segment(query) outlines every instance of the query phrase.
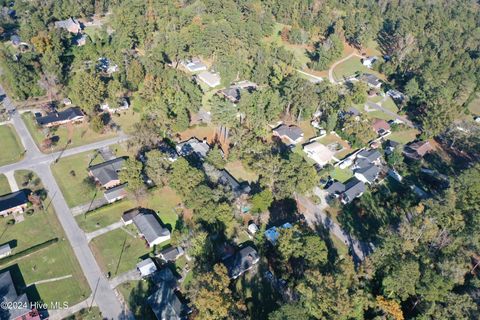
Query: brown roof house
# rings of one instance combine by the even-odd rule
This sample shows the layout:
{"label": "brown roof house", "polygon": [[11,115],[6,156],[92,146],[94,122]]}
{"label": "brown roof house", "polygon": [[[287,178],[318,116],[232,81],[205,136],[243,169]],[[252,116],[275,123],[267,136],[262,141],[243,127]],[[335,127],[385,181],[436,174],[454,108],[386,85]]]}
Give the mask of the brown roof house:
{"label": "brown roof house", "polygon": [[118,173],[123,167],[125,159],[123,158],[116,158],[99,164],[97,164],[89,167],[88,170],[90,176],[94,178],[96,182],[106,189],[109,189],[119,185],[120,181]]}
{"label": "brown roof house", "polygon": [[417,141],[405,146],[403,151],[404,155],[411,159],[418,160],[420,160],[424,155],[433,150],[433,148],[430,143],[429,141]]}
{"label": "brown roof house", "polygon": [[373,122],[372,126],[374,130],[379,136],[383,136],[390,132],[391,128],[390,126],[385,120],[381,119],[377,119]]}
{"label": "brown roof house", "polygon": [[7,216],[8,214],[19,213],[23,213],[29,203],[26,190],[20,190],[11,193],[0,196],[0,216]]}

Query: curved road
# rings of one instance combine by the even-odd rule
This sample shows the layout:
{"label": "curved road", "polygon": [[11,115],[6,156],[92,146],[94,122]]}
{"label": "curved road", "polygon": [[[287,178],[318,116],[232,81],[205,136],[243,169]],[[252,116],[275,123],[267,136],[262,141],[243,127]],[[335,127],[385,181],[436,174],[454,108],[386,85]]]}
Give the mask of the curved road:
{"label": "curved road", "polygon": [[[0,173],[8,172],[13,170],[28,169],[36,172],[39,177],[48,191],[53,206],[58,218],[71,245],[94,296],[95,302],[101,310],[103,316],[109,319],[123,319],[134,318],[131,314],[126,313],[125,308],[121,303],[97,263],[88,245],[87,238],[76,222],[51,171],[50,166],[55,160],[61,156],[66,156],[103,147],[120,142],[126,139],[126,136],[122,134],[118,137],[79,147],[70,149],[63,152],[58,152],[50,154],[42,154],[32,138],[21,117],[10,99],[6,96],[3,101],[7,110],[11,115],[12,122],[25,148],[24,158],[20,162],[0,167]],[[0,95],[5,94],[2,87],[0,87]]]}
{"label": "curved road", "polygon": [[355,52],[354,52],[340,60],[337,61],[330,67],[328,72],[329,80],[332,84],[336,84],[341,83],[336,81],[333,75],[333,71],[337,65],[338,65],[355,56],[361,58],[363,57]]}

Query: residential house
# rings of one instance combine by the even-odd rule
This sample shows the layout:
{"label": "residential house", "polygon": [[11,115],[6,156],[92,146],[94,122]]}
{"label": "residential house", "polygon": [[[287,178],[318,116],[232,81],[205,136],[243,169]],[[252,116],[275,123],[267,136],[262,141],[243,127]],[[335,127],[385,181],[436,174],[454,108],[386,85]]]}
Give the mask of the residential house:
{"label": "residential house", "polygon": [[383,136],[390,133],[391,128],[389,124],[384,120],[382,119],[376,119],[373,123],[372,125],[373,129],[379,136]]}
{"label": "residential house", "polygon": [[79,107],[70,107],[62,111],[57,111],[46,113],[48,114],[44,116],[40,116],[36,117],[36,121],[39,126],[46,127],[52,127],[61,125],[69,123],[75,123],[82,122],[85,118],[84,114]]}
{"label": "residential house", "polygon": [[177,144],[176,147],[177,152],[179,156],[186,156],[191,155],[193,154],[197,156],[201,159],[204,159],[207,155],[207,154],[210,149],[210,145],[205,141],[207,140],[201,141],[194,137],[193,137],[188,140]]}
{"label": "residential house", "polygon": [[223,169],[224,170],[219,170],[219,172],[218,183],[225,186],[229,187],[233,193],[236,198],[237,198],[245,194],[247,194],[251,191],[250,186],[243,184],[239,183],[227,170]]}
{"label": "residential house", "polygon": [[23,189],[11,193],[0,196],[0,216],[6,216],[9,214],[19,213],[23,213],[27,206],[29,201],[27,196],[29,192]]}
{"label": "residential house", "polygon": [[392,154],[397,147],[397,146],[401,144],[397,142],[392,140],[388,140],[385,144],[385,146],[384,150],[386,155],[388,155]]}
{"label": "residential house", "polygon": [[131,209],[123,213],[121,219],[124,224],[125,225],[129,225],[133,223],[133,218],[140,214],[141,214],[140,209],[141,208],[133,208],[135,209]]}
{"label": "residential house", "polygon": [[174,261],[184,254],[184,252],[183,248],[179,247],[168,247],[170,248],[163,249],[158,255],[161,259],[167,262]]}
{"label": "residential house", "polygon": [[100,105],[100,108],[104,111],[111,113],[116,113],[122,111],[128,110],[130,105],[129,104],[128,100],[126,98],[122,98],[118,100],[116,104],[111,106],[108,102],[105,102]]}
{"label": "residential house", "polygon": [[257,251],[251,246],[246,246],[238,251],[232,256],[227,259],[223,262],[228,270],[228,274],[231,279],[236,279],[244,273],[251,269],[259,262],[260,258]]}
{"label": "residential house", "polygon": [[370,56],[372,57],[369,57],[362,59],[362,64],[368,68],[372,68],[374,63],[379,59],[375,56]]}
{"label": "residential house", "polygon": [[[371,163],[379,165],[381,161],[381,155],[379,151],[374,149],[364,149],[356,154],[356,163],[367,163]],[[360,164],[361,165],[357,165],[357,167],[362,167],[362,165]],[[361,161],[361,160],[365,160],[366,161]]]}
{"label": "residential house", "polygon": [[336,181],[335,181],[326,189],[325,190],[327,194],[330,198],[338,198],[345,190],[345,186],[343,183]]}
{"label": "residential house", "polygon": [[391,89],[386,92],[392,99],[399,101],[401,101],[405,99],[405,95],[399,91],[392,89]]}
{"label": "residential house", "polygon": [[381,89],[380,88],[382,84],[381,80],[376,76],[372,74],[367,73],[363,73],[359,78],[359,80],[365,82],[369,87],[377,89]]}
{"label": "residential house", "polygon": [[102,163],[91,166],[88,169],[90,176],[94,178],[96,182],[106,189],[109,189],[119,185],[120,183],[119,172],[123,167],[125,159],[120,157]]}
{"label": "residential house", "polygon": [[150,213],[142,213],[134,216],[132,219],[139,232],[140,236],[144,238],[149,246],[152,247],[170,239],[170,231],[166,228],[161,225],[154,214]]}
{"label": "residential house", "polygon": [[281,124],[281,125],[274,129],[273,131],[273,135],[286,140],[290,142],[292,144],[296,144],[302,141],[304,134],[301,128],[298,127],[293,125],[289,126],[285,125],[286,124]]}
{"label": "residential house", "polygon": [[186,319],[186,317],[191,311],[185,303],[179,298],[180,292],[177,290],[176,279],[172,272],[169,268],[164,268],[153,274],[152,278],[155,284],[154,291],[147,299],[147,302],[158,320],[179,320]]}
{"label": "residential house", "polygon": [[71,17],[71,18],[65,20],[57,21],[54,24],[56,28],[60,29],[64,29],[71,33],[75,33],[75,34],[79,33],[82,29],[81,23],[77,20],[76,19]]}
{"label": "residential house", "polygon": [[240,88],[232,86],[232,87],[227,88],[221,90],[218,92],[231,102],[235,104],[236,103],[238,103],[241,97]]}
{"label": "residential house", "polygon": [[40,316],[38,312],[35,308],[30,308],[30,302],[25,292],[19,295],[15,287],[10,271],[6,271],[0,274],[0,302],[4,305],[8,306],[8,308],[4,308],[0,314],[0,319],[11,320],[41,320]]}
{"label": "residential house", "polygon": [[73,39],[73,43],[77,46],[84,46],[86,44],[87,36],[86,34],[79,34]]}
{"label": "residential house", "polygon": [[411,159],[415,160],[419,160],[424,157],[427,153],[433,150],[433,148],[430,143],[429,141],[418,141],[409,144],[405,146],[403,152],[405,156]]}
{"label": "residential house", "polygon": [[6,257],[7,256],[11,254],[12,250],[9,243],[7,243],[0,246],[0,258]]}
{"label": "residential house", "polygon": [[191,125],[206,124],[210,124],[212,120],[211,112],[209,111],[204,110],[206,109],[201,108],[198,112],[191,115],[191,119],[190,123]]}
{"label": "residential house", "polygon": [[197,75],[197,78],[203,82],[211,88],[219,86],[221,83],[221,78],[219,74],[217,73],[213,73],[208,71],[204,71]]}
{"label": "residential house", "polygon": [[145,277],[150,275],[157,271],[157,267],[154,262],[151,258],[147,258],[137,263],[136,267],[137,269],[140,273],[142,277]]}
{"label": "residential house", "polygon": [[255,235],[259,230],[258,226],[254,223],[253,222],[249,224],[247,228],[250,234]]}
{"label": "residential house", "polygon": [[345,185],[345,190],[341,195],[341,201],[343,204],[347,204],[351,202],[356,198],[360,197],[364,193],[366,189],[365,184],[361,181],[355,178],[351,178]]}
{"label": "residential house", "polygon": [[189,72],[196,72],[205,71],[207,70],[207,66],[199,59],[197,58],[193,58],[190,60],[185,60],[181,62],[181,65],[185,67]]}
{"label": "residential house", "polygon": [[303,146],[303,149],[307,156],[313,160],[322,167],[331,162],[334,157],[335,153],[326,146],[316,141],[307,144]]}
{"label": "residential house", "polygon": [[372,184],[377,178],[380,172],[380,168],[373,164],[368,165],[368,166],[360,168],[354,170],[354,176],[359,180],[366,184]]}
{"label": "residential house", "polygon": [[112,203],[120,200],[126,197],[128,194],[127,190],[124,188],[128,185],[125,183],[126,184],[119,185],[115,187],[105,190],[104,194],[104,198],[106,199],[108,203]]}

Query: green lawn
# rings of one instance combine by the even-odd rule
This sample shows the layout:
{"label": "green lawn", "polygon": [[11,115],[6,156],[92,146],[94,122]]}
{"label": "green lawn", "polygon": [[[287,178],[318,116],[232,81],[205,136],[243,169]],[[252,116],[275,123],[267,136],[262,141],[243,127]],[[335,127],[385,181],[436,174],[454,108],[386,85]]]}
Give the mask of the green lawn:
{"label": "green lawn", "polygon": [[[67,203],[71,207],[84,204],[103,196],[102,191],[91,187],[84,181],[88,176],[87,169],[89,165],[104,161],[101,155],[94,152],[84,152],[69,157],[61,158],[58,163],[51,164],[52,171]],[[73,170],[75,175],[73,176],[71,172]]]}
{"label": "green lawn", "polygon": [[396,119],[394,117],[384,112],[376,110],[377,111],[366,112],[366,115],[370,118],[375,119],[382,119],[387,121]]}
{"label": "green lawn", "polygon": [[122,295],[130,311],[134,314],[137,319],[155,320],[156,318],[151,309],[145,299],[153,292],[153,290],[149,282],[141,281],[127,281],[127,282],[120,284],[117,288]]}
{"label": "green lawn", "polygon": [[246,169],[243,165],[239,159],[238,161],[236,161],[230,162],[226,164],[225,169],[236,179],[241,182],[242,181],[254,182],[258,180],[258,175],[255,173]]}
{"label": "green lawn", "polygon": [[0,153],[0,166],[11,163],[19,161],[22,157],[23,150],[24,150],[21,142],[14,129],[11,125],[0,125],[0,141],[2,149]]}
{"label": "green lawn", "polygon": [[[114,137],[116,134],[112,132],[101,134],[96,133],[90,129],[87,122],[70,126],[65,125],[54,128],[44,130],[38,127],[35,121],[33,113],[28,112],[21,115],[26,125],[37,145],[41,147],[43,141],[46,137],[45,132],[49,130],[52,136],[57,136],[59,139],[55,146],[43,151],[46,152],[52,152],[64,149],[68,141],[72,141],[68,144],[68,148],[76,147],[87,144]],[[72,128],[70,131],[68,127]]]}
{"label": "green lawn", "polygon": [[[104,272],[110,272],[111,276],[114,277],[135,268],[137,263],[144,257],[151,253],[153,248],[147,248],[145,241],[139,238],[135,238],[122,229],[116,229],[93,239],[90,243],[90,246],[98,262]],[[137,232],[135,226],[129,226],[131,231],[136,234]]]}
{"label": "green lawn", "polygon": [[1,270],[17,264],[26,285],[32,284],[37,281],[70,275],[70,278],[48,283],[39,284],[26,290],[30,292],[37,291],[40,299],[45,302],[66,301],[72,305],[85,299],[89,296],[90,290],[72,250],[67,240],[51,206],[46,212],[37,212],[30,216],[24,214],[25,220],[13,225],[7,225],[8,218],[0,219],[1,238],[0,243],[10,243],[13,248],[12,254],[16,253],[53,238],[58,237],[60,241],[36,252],[4,264],[0,263]]}
{"label": "green lawn", "polygon": [[96,230],[107,226],[119,221],[123,213],[128,210],[136,207],[133,201],[127,200],[123,200],[100,208],[94,211],[90,212],[85,215],[79,215],[75,217],[80,227],[86,232],[91,232]]}
{"label": "green lawn", "polygon": [[343,183],[352,177],[353,177],[353,174],[351,170],[347,168],[348,169],[340,169],[339,167],[335,167],[335,169],[330,174],[332,178]]}
{"label": "green lawn", "polygon": [[405,130],[393,132],[388,137],[388,139],[404,144],[405,144],[412,141],[416,139],[416,137],[419,133],[419,131],[415,129],[405,129]]}
{"label": "green lawn", "polygon": [[294,45],[289,43],[282,40],[280,34],[282,30],[286,25],[279,23],[275,23],[274,29],[272,35],[264,40],[268,43],[273,43],[280,47],[282,47],[294,55],[299,64],[303,66],[307,64],[310,60],[307,55],[306,46],[298,45]]}
{"label": "green lawn", "polygon": [[112,121],[116,123],[116,124],[120,126],[121,130],[128,134],[132,134],[134,131],[134,124],[138,123],[140,121],[141,117],[142,116],[140,112],[137,112],[132,109],[134,108],[130,108],[130,109],[111,116]]}
{"label": "green lawn", "polygon": [[4,174],[0,174],[0,195],[2,195],[7,194],[11,192],[10,186],[6,177]]}
{"label": "green lawn", "polygon": [[340,81],[351,76],[354,76],[357,72],[364,73],[370,73],[375,75],[383,79],[383,76],[377,72],[364,66],[363,65],[359,57],[354,56],[340,64],[335,67],[333,71],[334,77],[337,81]]}
{"label": "green lawn", "polygon": [[398,107],[390,96],[388,96],[386,100],[382,103],[382,107],[396,113],[399,111]]}
{"label": "green lawn", "polygon": [[140,206],[146,208],[154,210],[157,214],[161,220],[163,224],[167,226],[171,226],[172,231],[175,227],[176,223],[178,219],[178,216],[175,210],[176,206],[181,203],[181,198],[177,195],[173,189],[166,187],[162,188],[158,188],[150,191],[146,198],[139,202]]}

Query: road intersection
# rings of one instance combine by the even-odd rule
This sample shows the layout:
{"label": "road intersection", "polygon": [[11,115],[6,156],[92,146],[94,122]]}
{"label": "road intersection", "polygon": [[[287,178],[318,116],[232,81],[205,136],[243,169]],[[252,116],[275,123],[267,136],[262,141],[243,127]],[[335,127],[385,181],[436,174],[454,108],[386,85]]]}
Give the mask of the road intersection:
{"label": "road intersection", "polygon": [[[2,103],[11,116],[11,121],[20,138],[25,149],[23,159],[16,163],[0,167],[0,173],[4,173],[19,170],[25,169],[34,171],[39,177],[47,190],[53,207],[76,256],[85,277],[92,291],[95,304],[99,307],[104,317],[110,319],[128,319],[134,317],[126,311],[125,306],[121,303],[96,261],[93,254],[90,249],[87,238],[78,225],[68,206],[56,181],[50,169],[50,165],[58,160],[62,156],[68,156],[83,152],[97,149],[118,143],[128,138],[122,133],[117,137],[78,147],[65,150],[64,152],[57,152],[50,154],[45,154],[41,152],[29,132],[19,113],[10,99],[6,95]],[[3,88],[0,87],[0,95],[5,95]]]}

